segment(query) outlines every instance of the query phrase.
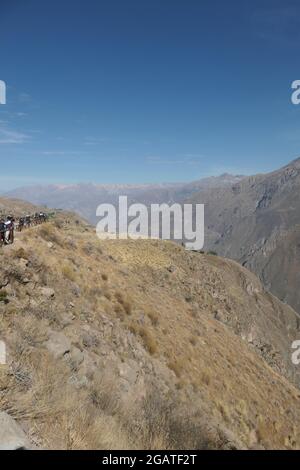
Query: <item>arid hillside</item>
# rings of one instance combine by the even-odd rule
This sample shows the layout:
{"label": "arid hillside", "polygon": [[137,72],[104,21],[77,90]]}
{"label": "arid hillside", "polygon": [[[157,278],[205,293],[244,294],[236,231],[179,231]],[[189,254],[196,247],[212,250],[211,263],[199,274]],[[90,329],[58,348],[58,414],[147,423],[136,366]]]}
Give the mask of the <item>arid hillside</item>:
{"label": "arid hillside", "polygon": [[206,249],[214,250],[220,255],[234,259],[258,275],[266,288],[280,299],[293,307],[296,311],[300,313],[300,298],[299,291],[300,273],[299,269],[300,259],[299,239],[300,229],[300,159],[296,159],[284,167],[271,173],[250,176],[231,186],[210,190],[203,190],[192,196],[192,202],[205,203]]}
{"label": "arid hillside", "polygon": [[34,206],[30,203],[22,200],[16,199],[9,199],[1,197],[0,200],[0,215],[7,215],[12,214],[16,217],[22,216],[27,214],[28,213],[30,214],[35,212],[41,208]]}
{"label": "arid hillside", "polygon": [[224,174],[218,177],[211,177],[190,183],[180,184],[142,185],[138,186],[122,185],[64,185],[40,186],[20,188],[7,194],[38,204],[46,203],[50,207],[56,207],[74,211],[95,225],[100,220],[96,215],[96,207],[102,203],[112,203],[118,206],[118,196],[127,194],[129,203],[139,202],[148,205],[152,203],[177,203],[189,202],[205,204],[205,250],[212,250],[225,257],[234,259],[257,275],[266,289],[300,313],[300,296],[298,287],[300,282],[300,246],[299,242],[300,230],[300,159],[296,159],[284,167],[270,173],[245,177]]}
{"label": "arid hillside", "polygon": [[71,449],[161,448],[272,449],[300,449],[300,369],[291,362],[291,343],[299,337],[299,318],[293,310],[265,291],[255,276],[237,263],[211,255],[187,252],[181,247],[170,242],[140,240],[130,241],[101,241],[96,238],[95,229],[72,215],[61,213],[52,221],[17,234],[16,243],[0,250],[0,338],[7,346],[7,366],[0,366],[0,408],[7,418],[15,420],[28,447]]}

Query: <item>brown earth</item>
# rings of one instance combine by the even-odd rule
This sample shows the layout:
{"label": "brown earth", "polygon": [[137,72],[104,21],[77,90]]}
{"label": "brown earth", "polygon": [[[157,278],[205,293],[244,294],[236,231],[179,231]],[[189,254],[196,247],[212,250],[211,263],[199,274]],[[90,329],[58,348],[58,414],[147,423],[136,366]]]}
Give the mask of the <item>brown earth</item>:
{"label": "brown earth", "polygon": [[235,262],[214,256],[187,252],[181,247],[170,242],[138,240],[132,241],[99,241],[92,227],[68,214],[59,214],[53,222],[19,233],[15,245],[0,249],[0,339],[6,342],[8,353],[8,365],[0,367],[0,408],[17,420],[34,446],[53,449],[178,448],[225,448],[300,449],[300,370],[291,363],[291,342],[299,338],[299,319],[293,310],[265,291],[255,276]]}

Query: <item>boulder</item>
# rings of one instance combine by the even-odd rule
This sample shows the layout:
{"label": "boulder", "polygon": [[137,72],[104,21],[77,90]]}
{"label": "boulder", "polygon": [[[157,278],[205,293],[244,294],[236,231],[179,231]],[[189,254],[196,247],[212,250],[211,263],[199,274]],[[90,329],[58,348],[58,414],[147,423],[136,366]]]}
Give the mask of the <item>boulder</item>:
{"label": "boulder", "polygon": [[72,365],[77,369],[81,365],[84,360],[84,355],[82,351],[80,351],[80,349],[76,347],[73,347],[70,353],[70,357]]}
{"label": "boulder", "polygon": [[19,264],[22,269],[26,269],[24,268],[28,267],[29,262],[28,261],[28,260],[24,258],[20,258],[19,260]]}
{"label": "boulder", "polygon": [[55,296],[55,292],[54,289],[46,287],[40,287],[39,290],[41,295],[42,295],[48,299],[53,298]]}
{"label": "boulder", "polygon": [[60,316],[59,321],[62,327],[65,328],[67,326],[71,325],[75,317],[72,313],[68,312],[65,312]]}
{"label": "boulder", "polygon": [[63,357],[66,354],[71,351],[71,344],[70,340],[62,333],[53,331],[49,334],[49,338],[48,340],[45,344],[47,349],[57,358]]}
{"label": "boulder", "polygon": [[5,412],[0,412],[0,450],[7,450],[28,449],[30,448],[30,444],[24,432],[14,419]]}

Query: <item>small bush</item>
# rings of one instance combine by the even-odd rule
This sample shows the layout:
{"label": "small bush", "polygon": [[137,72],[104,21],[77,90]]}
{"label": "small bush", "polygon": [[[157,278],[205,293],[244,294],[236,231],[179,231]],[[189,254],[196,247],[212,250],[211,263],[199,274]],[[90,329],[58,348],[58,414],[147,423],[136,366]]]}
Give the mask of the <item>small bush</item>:
{"label": "small bush", "polygon": [[90,394],[90,398],[94,406],[109,415],[114,416],[119,411],[120,403],[115,384],[113,377],[105,376],[100,376],[98,373],[91,384]]}
{"label": "small bush", "polygon": [[23,247],[21,247],[17,249],[14,253],[15,258],[20,259],[22,258],[25,259],[27,258],[27,254]]}
{"label": "small bush", "polygon": [[132,323],[128,326],[129,331],[133,334],[136,335],[138,334],[138,329],[136,325]]}
{"label": "small bush", "polygon": [[7,302],[7,297],[8,295],[6,290],[1,290],[0,293],[0,302]]}
{"label": "small bush", "polygon": [[112,297],[110,291],[107,289],[105,289],[103,293],[104,297],[108,300],[111,300]]}
{"label": "small bush", "polygon": [[124,319],[124,311],[121,305],[120,304],[116,304],[114,307],[114,310],[117,315],[117,316],[122,322]]}
{"label": "small bush", "polygon": [[152,355],[154,355],[157,351],[157,344],[154,337],[151,334],[146,328],[142,327],[139,330],[139,334],[143,340],[144,346],[147,351]]}
{"label": "small bush", "polygon": [[62,268],[62,273],[65,278],[73,282],[75,281],[76,277],[75,273],[71,267],[69,265],[65,264]]}
{"label": "small bush", "polygon": [[126,300],[123,304],[124,311],[125,311],[127,315],[131,315],[132,313],[132,303],[131,305],[130,301]]}
{"label": "small bush", "polygon": [[154,311],[150,310],[146,312],[148,317],[150,320],[153,326],[157,326],[159,322],[159,318],[157,313]]}
{"label": "small bush", "polygon": [[119,304],[122,305],[122,306],[124,310],[127,315],[131,315],[132,311],[132,304],[130,299],[129,298],[125,298],[122,292],[118,291],[115,294],[115,296]]}
{"label": "small bush", "polygon": [[203,371],[201,375],[201,378],[202,382],[208,386],[210,384],[211,380],[211,378],[208,372],[204,371]]}
{"label": "small bush", "polygon": [[122,292],[118,291],[115,294],[115,296],[117,300],[120,304],[123,304],[124,302],[124,297]]}
{"label": "small bush", "polygon": [[169,361],[167,365],[175,374],[177,378],[180,378],[182,371],[182,365],[180,361],[175,360],[173,361]]}
{"label": "small bush", "polygon": [[85,255],[90,256],[94,254],[94,245],[93,247],[92,243],[89,242],[85,244],[82,249]]}

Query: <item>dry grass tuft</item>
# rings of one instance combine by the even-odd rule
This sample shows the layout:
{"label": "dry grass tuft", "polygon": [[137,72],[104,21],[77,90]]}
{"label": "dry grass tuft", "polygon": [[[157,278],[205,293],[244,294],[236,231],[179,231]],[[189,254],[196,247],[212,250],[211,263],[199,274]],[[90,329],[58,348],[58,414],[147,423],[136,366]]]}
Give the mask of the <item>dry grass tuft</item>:
{"label": "dry grass tuft", "polygon": [[152,355],[153,355],[157,352],[158,348],[157,343],[150,331],[149,331],[144,327],[140,327],[139,330],[139,334],[143,340],[144,346],[147,351]]}
{"label": "dry grass tuft", "polygon": [[61,269],[62,275],[63,273],[64,278],[68,279],[70,281],[75,282],[76,278],[76,274],[73,269],[69,264],[64,264]]}
{"label": "dry grass tuft", "polygon": [[177,378],[180,378],[182,373],[183,367],[183,362],[179,360],[170,360],[167,365],[175,374]]}
{"label": "dry grass tuft", "polygon": [[146,313],[151,322],[154,327],[158,326],[159,322],[159,317],[157,313],[153,310],[147,310]]}
{"label": "dry grass tuft", "polygon": [[44,224],[38,228],[38,234],[45,240],[49,242],[51,242],[60,246],[63,246],[63,241],[61,236],[53,224]]}

